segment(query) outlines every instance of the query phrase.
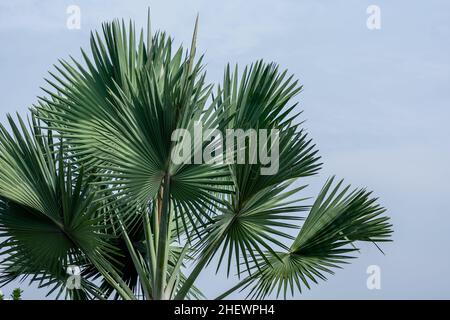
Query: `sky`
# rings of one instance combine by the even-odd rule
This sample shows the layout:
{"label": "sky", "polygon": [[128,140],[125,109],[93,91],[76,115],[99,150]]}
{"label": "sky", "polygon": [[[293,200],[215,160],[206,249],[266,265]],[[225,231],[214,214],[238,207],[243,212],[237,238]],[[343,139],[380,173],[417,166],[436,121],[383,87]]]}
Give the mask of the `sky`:
{"label": "sky", "polygon": [[[88,48],[90,30],[101,28],[101,23],[116,18],[134,19],[136,26],[146,26],[147,7],[151,8],[153,29],[165,30],[180,44],[189,45],[196,15],[199,14],[198,51],[204,52],[209,80],[216,83],[221,80],[226,63],[243,66],[259,59],[276,62],[304,84],[304,91],[297,98],[305,120],[305,127],[317,145],[324,164],[321,174],[306,181],[310,184],[306,195],[316,195],[329,175],[334,175],[355,186],[366,187],[374,192],[392,220],[394,228],[393,242],[382,246],[384,256],[371,244],[362,244],[358,259],[309,291],[294,296],[299,299],[450,299],[450,214],[448,205],[450,173],[450,1],[365,0],[225,1],[153,1],[79,0],[63,1],[3,0],[0,4],[0,121],[4,123],[7,113],[26,115],[29,107],[36,102],[49,71],[59,58],[80,57],[79,47]],[[232,286],[234,281],[210,270],[198,280],[198,285],[210,299]],[[69,16],[66,11],[69,5],[78,5],[81,11],[81,29],[68,29],[66,23]],[[381,29],[370,30],[365,23],[370,16],[366,11],[371,4],[380,7]],[[380,289],[368,290],[366,269],[372,265],[380,266]],[[46,292],[22,284],[25,299],[43,298]],[[2,288],[4,293],[10,292],[17,284]]]}

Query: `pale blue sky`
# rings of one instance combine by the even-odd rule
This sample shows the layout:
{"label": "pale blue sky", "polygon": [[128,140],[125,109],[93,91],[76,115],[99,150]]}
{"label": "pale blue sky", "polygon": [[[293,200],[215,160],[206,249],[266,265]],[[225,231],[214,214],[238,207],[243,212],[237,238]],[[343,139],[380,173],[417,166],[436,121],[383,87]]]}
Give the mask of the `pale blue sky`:
{"label": "pale blue sky", "polygon": [[[90,29],[100,28],[101,22],[117,17],[132,18],[138,26],[145,26],[147,6],[151,7],[153,28],[166,30],[180,43],[189,44],[196,13],[200,13],[199,50],[206,52],[205,60],[210,81],[220,80],[226,62],[245,64],[261,58],[276,62],[296,75],[305,86],[304,92],[298,99],[307,121],[305,125],[318,146],[325,165],[320,175],[312,179],[307,195],[316,194],[328,175],[335,174],[356,186],[365,186],[375,191],[394,222],[394,243],[383,246],[385,257],[372,246],[362,245],[361,255],[353,263],[297,298],[369,298],[450,298],[450,249],[450,213],[448,208],[450,164],[450,2],[444,0],[414,1],[399,0],[293,1],[109,1],[104,0],[40,1],[3,0],[0,6],[0,120],[4,122],[6,112],[25,114],[28,107],[35,102],[48,71],[58,58],[66,58],[70,55],[79,56],[79,46],[87,47]],[[200,279],[199,285],[210,298],[234,283],[208,273]],[[366,285],[366,267],[373,264],[381,266],[381,290],[367,290]],[[67,30],[66,25],[66,9],[71,3],[81,7],[81,30]],[[368,30],[366,26],[366,9],[371,3],[381,7],[381,30]],[[25,287],[25,299],[42,297],[42,292]],[[2,289],[8,293],[12,286]]]}

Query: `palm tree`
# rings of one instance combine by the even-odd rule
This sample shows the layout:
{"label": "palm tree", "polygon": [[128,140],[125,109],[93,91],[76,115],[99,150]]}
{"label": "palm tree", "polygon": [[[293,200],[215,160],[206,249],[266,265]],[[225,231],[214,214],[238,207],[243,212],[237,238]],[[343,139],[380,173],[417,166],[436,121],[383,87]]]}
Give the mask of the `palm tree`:
{"label": "palm tree", "polygon": [[[82,52],[84,62],[61,60],[37,104],[32,107],[29,121],[8,116],[9,129],[0,126],[0,190],[1,286],[17,279],[27,279],[59,297],[74,299],[199,299],[205,297],[194,284],[200,273],[208,266],[215,265],[217,270],[238,276],[236,285],[216,298],[221,299],[236,291],[245,292],[247,298],[262,299],[273,294],[286,296],[306,288],[354,257],[357,241],[376,243],[389,240],[392,229],[383,209],[365,188],[352,190],[331,177],[312,203],[298,195],[305,188],[304,179],[317,174],[321,167],[315,146],[302,128],[293,99],[303,88],[275,64],[258,61],[240,72],[237,68],[226,67],[222,84],[215,89],[206,81],[202,57],[195,59],[197,22],[190,50],[173,49],[173,40],[164,33],[151,33],[149,21],[146,33],[136,34],[134,24],[115,21],[103,25],[103,37],[97,32],[91,34],[91,55]],[[191,131],[199,121],[208,129],[262,128],[279,130],[279,171],[272,175],[260,175],[261,164],[209,163],[197,164],[189,163],[176,164],[170,160],[175,144],[171,136],[176,128]],[[78,276],[80,282],[73,288],[67,287],[68,279]],[[81,275],[67,274],[69,266],[78,266]],[[192,145],[193,155],[207,142]]]}

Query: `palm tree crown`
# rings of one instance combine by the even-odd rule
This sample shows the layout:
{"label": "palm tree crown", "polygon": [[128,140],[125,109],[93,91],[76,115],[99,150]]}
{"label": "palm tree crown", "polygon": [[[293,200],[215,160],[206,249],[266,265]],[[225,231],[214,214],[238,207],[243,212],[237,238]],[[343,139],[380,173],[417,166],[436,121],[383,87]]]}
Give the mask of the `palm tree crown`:
{"label": "palm tree crown", "polygon": [[[37,104],[32,107],[30,121],[8,117],[10,129],[0,126],[0,227],[2,266],[0,284],[26,278],[60,297],[75,299],[199,299],[205,297],[194,284],[199,274],[209,265],[239,278],[236,285],[216,298],[224,298],[235,291],[244,290],[249,298],[261,299],[273,294],[286,296],[306,288],[350,259],[358,241],[380,242],[389,241],[392,229],[384,210],[365,189],[352,189],[330,177],[312,204],[298,195],[305,187],[304,178],[317,174],[321,166],[316,147],[303,129],[293,98],[303,89],[301,85],[275,64],[258,61],[240,72],[237,67],[226,67],[222,83],[215,88],[207,83],[201,57],[196,59],[197,22],[190,50],[174,49],[172,39],[162,32],[152,34],[149,22],[147,32],[136,33],[134,25],[116,21],[103,25],[103,36],[96,32],[91,34],[91,55],[82,51],[84,61],[60,61]],[[195,164],[191,160],[177,165],[171,159],[176,143],[171,139],[176,128],[192,132],[199,121],[205,129],[217,130],[262,128],[279,130],[279,170],[273,175],[260,175],[262,164],[220,162]],[[207,140],[192,145],[192,157],[208,144]],[[80,269],[80,275],[69,274],[66,269],[72,265]],[[70,289],[67,283],[76,276],[79,283]]]}

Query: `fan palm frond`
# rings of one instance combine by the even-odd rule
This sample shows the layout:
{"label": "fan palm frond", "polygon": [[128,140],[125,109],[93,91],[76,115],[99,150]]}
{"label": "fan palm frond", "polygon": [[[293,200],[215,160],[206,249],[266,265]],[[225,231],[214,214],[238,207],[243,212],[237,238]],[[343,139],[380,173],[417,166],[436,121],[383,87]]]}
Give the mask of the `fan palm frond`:
{"label": "fan palm frond", "polygon": [[[88,260],[103,263],[114,258],[114,248],[108,244],[106,234],[101,230],[105,228],[99,224],[102,217],[98,215],[98,207],[94,202],[96,194],[92,189],[82,170],[69,161],[65,161],[65,152],[53,138],[51,132],[42,133],[36,121],[29,131],[19,116],[19,126],[9,117],[12,135],[2,125],[0,135],[0,236],[6,238],[1,245],[4,269],[1,281],[6,283],[23,276],[31,276],[31,282],[40,282],[40,286],[52,284],[57,288],[64,288],[68,275],[66,270],[69,265],[82,266],[88,264]],[[87,281],[86,294],[95,294]]]}
{"label": "fan palm frond", "polygon": [[358,250],[353,243],[360,241],[376,243],[390,241],[392,226],[389,222],[389,218],[382,215],[386,210],[376,203],[376,199],[371,197],[371,193],[363,189],[356,189],[349,193],[350,186],[341,189],[342,180],[332,189],[334,177],[329,179],[319,194],[307,217],[297,237],[287,252],[268,253],[266,261],[260,257],[260,263],[252,266],[254,272],[221,298],[238,289],[250,288],[249,297],[260,299],[274,293],[278,296],[282,292],[285,299],[288,291],[293,295],[296,290],[301,292],[303,287],[310,289],[310,284],[326,279],[326,274],[334,274],[333,269],[340,267],[351,259],[356,257],[352,253]]}

